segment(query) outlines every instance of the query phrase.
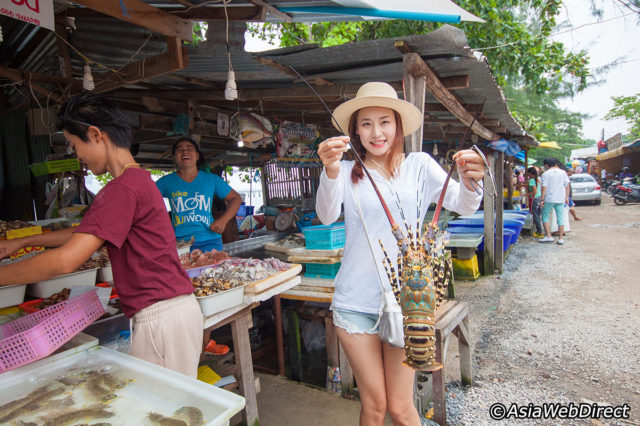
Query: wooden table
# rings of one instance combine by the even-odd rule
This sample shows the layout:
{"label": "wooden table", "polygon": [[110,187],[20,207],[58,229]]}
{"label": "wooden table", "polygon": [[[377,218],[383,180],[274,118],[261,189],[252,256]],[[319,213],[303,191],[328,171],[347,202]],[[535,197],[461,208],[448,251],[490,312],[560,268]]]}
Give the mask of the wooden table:
{"label": "wooden table", "polygon": [[[249,335],[249,329],[253,326],[251,310],[267,299],[276,296],[277,303],[276,312],[279,313],[279,299],[277,295],[294,287],[300,283],[300,276],[295,276],[261,293],[255,294],[245,294],[243,303],[210,316],[204,318],[204,327],[203,348],[208,343],[210,332],[227,324],[231,324],[235,360],[237,371],[239,388],[246,401],[242,419],[249,425],[257,424],[258,416],[257,399]],[[282,329],[280,317],[280,330]]]}

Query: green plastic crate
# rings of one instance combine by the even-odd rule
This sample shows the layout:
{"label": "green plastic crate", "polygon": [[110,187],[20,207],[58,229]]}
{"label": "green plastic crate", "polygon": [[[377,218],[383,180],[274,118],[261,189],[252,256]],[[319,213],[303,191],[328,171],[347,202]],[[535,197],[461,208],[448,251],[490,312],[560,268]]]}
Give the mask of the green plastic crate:
{"label": "green plastic crate", "polygon": [[30,166],[32,173],[36,176],[40,176],[53,173],[58,173],[71,171],[80,170],[80,161],[76,158],[71,159],[56,160],[38,163],[34,164]]}
{"label": "green plastic crate", "polygon": [[332,279],[336,276],[340,267],[341,263],[328,264],[312,263],[305,263],[305,272],[304,276],[307,277],[317,278]]}

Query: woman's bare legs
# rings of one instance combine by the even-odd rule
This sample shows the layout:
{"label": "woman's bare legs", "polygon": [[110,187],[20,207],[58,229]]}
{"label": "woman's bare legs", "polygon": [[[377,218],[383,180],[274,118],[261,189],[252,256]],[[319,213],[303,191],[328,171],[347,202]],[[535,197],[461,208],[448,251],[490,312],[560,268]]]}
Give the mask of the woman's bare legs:
{"label": "woman's bare legs", "polygon": [[360,425],[364,426],[383,425],[387,410],[385,380],[383,368],[382,349],[382,344],[377,335],[371,334],[349,334],[341,328],[336,327],[338,337],[345,351],[357,382],[361,402]]}
{"label": "woman's bare legs", "polygon": [[413,402],[413,389],[414,371],[402,364],[404,357],[404,350],[400,348],[394,348],[381,342],[377,335],[369,334],[350,334],[336,326],[338,336],[347,356],[357,382],[361,401],[360,426],[383,425],[388,410],[392,418],[394,425],[403,425],[416,426],[420,425],[420,419]]}
{"label": "woman's bare legs", "polygon": [[413,426],[422,424],[414,404],[413,394],[415,374],[414,370],[402,363],[405,358],[404,348],[397,348],[386,344],[382,344],[383,358],[387,396],[387,409],[392,418],[393,425]]}

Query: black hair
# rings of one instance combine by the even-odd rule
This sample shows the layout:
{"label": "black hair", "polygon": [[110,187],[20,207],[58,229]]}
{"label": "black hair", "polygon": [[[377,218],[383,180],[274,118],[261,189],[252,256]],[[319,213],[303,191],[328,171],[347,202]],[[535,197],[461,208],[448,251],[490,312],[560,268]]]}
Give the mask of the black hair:
{"label": "black hair", "polygon": [[132,130],[126,115],[115,102],[109,100],[100,95],[89,92],[84,92],[68,99],[61,107],[58,113],[56,124],[57,130],[64,130],[88,143],[87,132],[89,127],[94,126],[105,132],[116,146],[129,149],[131,145],[132,135]]}
{"label": "black hair", "polygon": [[559,160],[553,157],[548,157],[543,160],[543,165],[550,167],[560,166],[560,164]]}
{"label": "black hair", "polygon": [[175,158],[175,154],[178,144],[183,141],[187,141],[191,143],[195,149],[199,156],[196,164],[198,169],[202,169],[205,164],[205,160],[204,155],[200,149],[198,144],[192,139],[188,137],[184,136],[177,139],[172,145],[172,154]]}
{"label": "black hair", "polygon": [[529,167],[527,170],[527,172],[531,174],[537,181],[538,177],[538,173],[537,170],[533,167]]}

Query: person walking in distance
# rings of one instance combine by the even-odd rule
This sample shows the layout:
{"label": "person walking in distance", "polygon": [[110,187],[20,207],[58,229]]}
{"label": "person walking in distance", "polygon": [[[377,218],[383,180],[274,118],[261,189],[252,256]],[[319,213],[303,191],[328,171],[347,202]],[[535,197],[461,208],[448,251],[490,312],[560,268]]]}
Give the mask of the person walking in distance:
{"label": "person walking in distance", "polygon": [[564,244],[564,207],[569,204],[570,181],[566,172],[559,168],[559,160],[549,157],[544,159],[543,164],[546,170],[542,175],[541,205],[542,209],[542,221],[546,236],[538,240],[541,242],[553,242],[554,240],[551,234],[550,217],[551,209],[555,210],[556,217],[558,228],[558,234],[559,238],[556,242],[560,245]]}

